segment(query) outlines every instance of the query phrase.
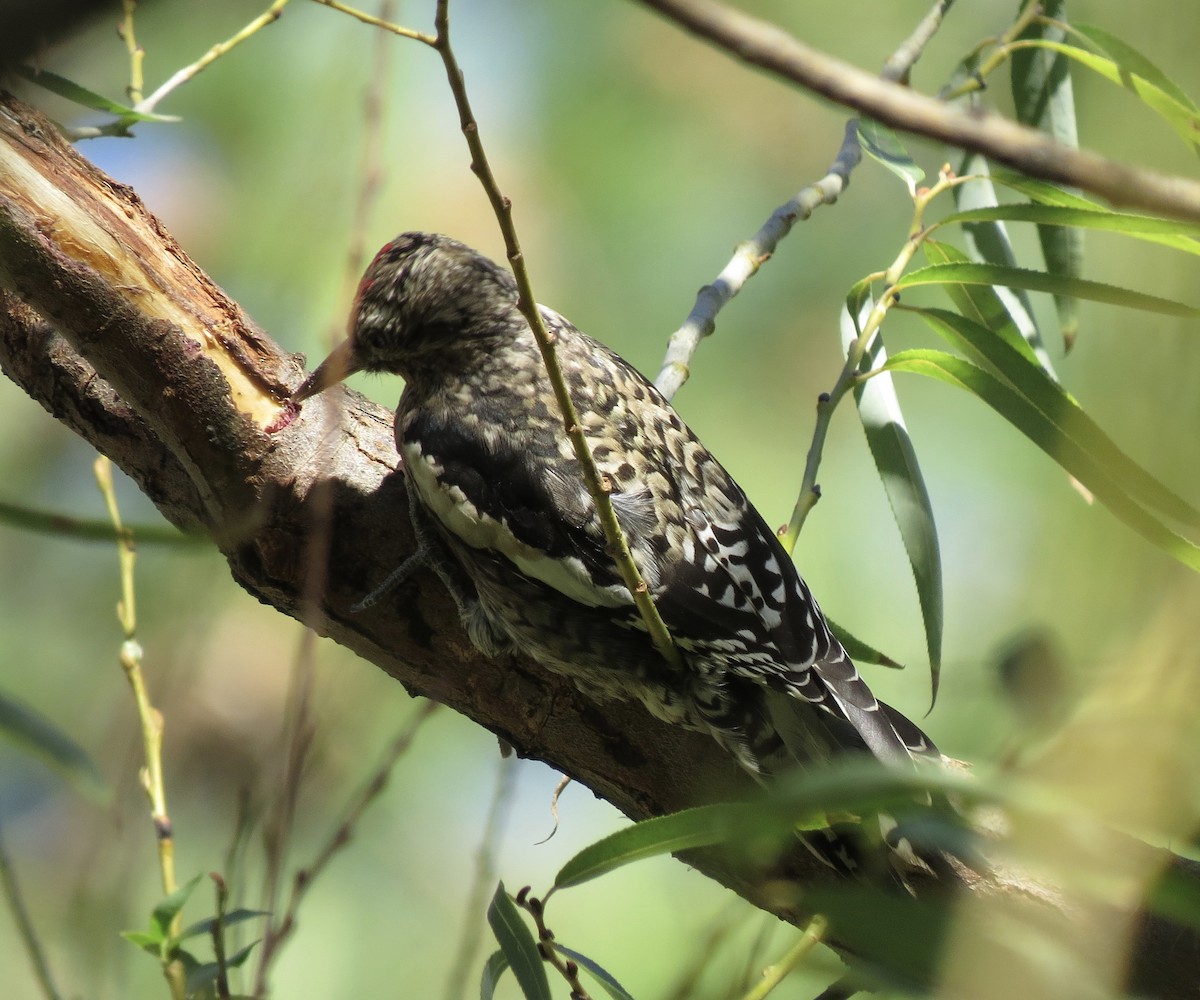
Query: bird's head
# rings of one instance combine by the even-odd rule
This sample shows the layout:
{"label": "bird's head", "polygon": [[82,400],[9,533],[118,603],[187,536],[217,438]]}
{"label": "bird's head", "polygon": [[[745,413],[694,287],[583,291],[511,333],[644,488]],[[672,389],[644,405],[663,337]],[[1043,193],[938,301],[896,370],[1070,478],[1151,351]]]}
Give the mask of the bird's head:
{"label": "bird's head", "polygon": [[470,364],[472,357],[513,336],[519,328],[515,283],[509,272],[471,248],[444,235],[414,232],[398,235],[377,253],[361,280],[350,314],[348,336],[316,369],[291,397],[301,402],[358,371],[397,373],[410,381],[424,373]]}

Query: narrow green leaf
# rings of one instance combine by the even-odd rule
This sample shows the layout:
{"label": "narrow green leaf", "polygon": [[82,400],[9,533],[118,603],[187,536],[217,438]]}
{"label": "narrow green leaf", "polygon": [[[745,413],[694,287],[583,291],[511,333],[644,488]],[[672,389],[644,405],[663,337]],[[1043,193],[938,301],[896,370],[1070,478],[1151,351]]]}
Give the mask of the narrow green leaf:
{"label": "narrow green leaf", "polygon": [[[1055,377],[1054,367],[1043,340],[1029,296],[1024,289],[990,288],[957,285],[949,292],[967,316],[978,311],[981,322],[1005,336],[1010,330],[1013,336],[1024,341],[1039,364]],[[980,221],[961,225],[967,255],[960,254],[953,248],[922,244],[926,257],[932,261],[958,259],[1010,267],[1018,266],[1006,229],[1001,221]],[[983,156],[964,152],[959,165],[959,175],[972,175],[979,178],[971,183],[957,186],[953,192],[957,208],[963,210],[995,208],[998,201],[988,162]],[[963,299],[970,301],[970,307],[961,303]]]}
{"label": "narrow green leaf", "polygon": [[[1108,212],[1108,208],[1100,203],[1058,186],[1011,172],[997,169],[993,173],[993,179],[1008,188],[1024,195],[1039,204],[1050,205],[1093,211]],[[1160,243],[1173,248],[1191,252],[1188,246],[1180,244],[1180,237],[1168,234],[1157,234],[1147,231],[1141,231],[1136,236],[1143,241]]]}
{"label": "narrow green leaf", "polygon": [[991,176],[994,181],[1022,194],[1038,203],[1103,211],[1107,210],[1104,206],[1072,190],[1001,168],[993,168]]}
{"label": "narrow green leaf", "polygon": [[961,351],[982,363],[1010,385],[1033,405],[1068,438],[1103,467],[1133,498],[1184,524],[1200,529],[1200,511],[1127,456],[1063,388],[1005,342],[992,335],[991,331],[959,315],[939,309],[915,309],[916,313],[936,332]]}
{"label": "narrow green leaf", "polygon": [[487,911],[487,920],[527,1000],[551,1000],[548,980],[543,962],[531,932],[516,906],[500,882]]}
{"label": "narrow green leaf", "polygon": [[120,931],[120,936],[144,951],[157,958],[161,955],[162,947],[165,941],[165,937],[153,931],[149,932],[139,931]]}
{"label": "narrow green leaf", "polygon": [[[1012,53],[1011,72],[1012,89],[1017,117],[1022,123],[1046,132],[1061,144],[1073,148],[1079,145],[1069,61],[1061,55],[1047,51],[1019,49]],[[1077,279],[1083,272],[1083,234],[1079,230],[1039,226],[1038,233],[1047,272]],[[1078,330],[1078,301],[1071,296],[1055,294],[1055,302],[1064,344],[1069,351]],[[1019,37],[1023,40],[1038,38],[1059,42],[1065,41],[1065,30],[1058,24],[1037,20]],[[1042,0],[1043,15],[1052,21],[1066,22],[1065,0]]]}
{"label": "narrow green leaf", "polygon": [[215,984],[219,969],[215,962],[197,962],[185,963],[186,972],[185,985],[186,994],[189,998],[198,997],[206,998],[215,996]]}
{"label": "narrow green leaf", "polygon": [[261,941],[261,939],[245,945],[232,955],[226,958],[226,968],[240,968],[247,961],[253,950]]}
{"label": "narrow green leaf", "polygon": [[1125,41],[1098,27],[1090,25],[1077,24],[1072,26],[1077,33],[1083,36],[1098,50],[1109,57],[1123,69],[1144,79],[1171,97],[1182,106],[1190,108],[1194,111],[1200,110],[1192,99],[1153,62]]}
{"label": "narrow green leaf", "polygon": [[179,122],[179,117],[140,112],[131,107],[114,101],[77,84],[57,74],[42,70],[35,70],[27,66],[19,65],[15,68],[18,74],[31,82],[84,107],[108,113],[127,123],[140,121],[155,122]]}
{"label": "narrow green leaf", "polygon": [[1026,44],[1032,47],[1060,53],[1132,93],[1165,121],[1180,138],[1195,149],[1200,141],[1200,122],[1194,109],[1138,74],[1120,66],[1113,60],[1076,46],[1047,40],[1030,40]]}
{"label": "narrow green leaf", "polygon": [[856,663],[861,664],[865,663],[895,669],[903,669],[904,665],[881,651],[865,642],[841,626],[826,615],[826,622],[847,653]]}
{"label": "narrow green leaf", "polygon": [[[935,703],[939,684],[944,613],[940,552],[931,503],[893,384],[888,376],[859,383],[853,392],[863,428],[911,565],[918,593],[930,662],[931,700]],[[861,370],[865,372],[881,366],[887,358],[881,336],[876,335],[863,358]],[[843,348],[847,349],[859,336],[858,321],[844,310],[841,319]]]}
{"label": "narrow green leaf", "polygon": [[196,876],[160,901],[152,911],[151,922],[152,929],[159,932],[164,936],[168,935],[170,926],[175,917],[181,911],[203,876],[203,872]]}
{"label": "narrow green leaf", "polygon": [[[1000,288],[991,285],[952,283],[943,286],[953,303],[962,314],[990,330],[1033,364],[1042,366],[1053,376],[1051,369],[1045,366],[1049,359],[1038,338],[1036,349],[1033,339],[1036,335],[1032,314],[1023,304],[1027,300],[1022,289],[1019,297],[1001,298]],[[924,255],[932,263],[970,263],[962,251],[949,244],[926,240],[923,244]]]}
{"label": "narrow green leaf", "polygon": [[1041,204],[1004,204],[955,212],[940,221],[941,225],[956,223],[967,225],[989,221],[1008,221],[1031,222],[1047,226],[1073,227],[1117,233],[1137,238],[1152,236],[1159,242],[1193,254],[1200,254],[1200,225],[1100,209],[1089,209]]}
{"label": "narrow green leaf", "polygon": [[925,178],[925,173],[912,159],[895,133],[880,123],[871,119],[863,118],[858,121],[857,129],[861,146],[866,153],[894,174],[903,180],[911,193],[915,192],[917,185]]}
{"label": "narrow green leaf", "polygon": [[95,800],[106,801],[112,793],[105,779],[86,751],[54,723],[31,707],[7,696],[0,695],[0,731],[14,742],[45,760],[61,772],[75,788]]}
{"label": "narrow green leaf", "polygon": [[[226,914],[222,921],[222,925],[227,928],[254,918],[269,916],[271,912],[240,908]],[[184,941],[194,937],[211,934],[216,921],[215,916],[194,923],[185,929],[179,936],[178,941]]]}
{"label": "narrow green leaf", "polygon": [[907,371],[932,377],[970,392],[993,408],[1070,473],[1117,517],[1148,541],[1190,568],[1200,570],[1200,547],[1167,528],[1132,498],[1123,486],[1013,387],[968,361],[939,351],[910,350],[893,357],[883,368],[889,371]]}
{"label": "narrow green leaf", "polygon": [[923,285],[955,283],[995,285],[1076,296],[1085,299],[1153,312],[1190,318],[1200,315],[1200,310],[1185,304],[1108,284],[1084,279],[1072,279],[1065,276],[1024,269],[974,263],[949,263],[931,265],[906,274],[895,286],[899,290]]}
{"label": "narrow green leaf", "polygon": [[555,888],[564,888],[582,883],[637,860],[736,840],[747,832],[745,807],[733,804],[716,804],[698,807],[643,821],[609,835],[583,849],[564,865],[555,877]]}
{"label": "narrow green leaf", "polygon": [[480,1000],[494,1000],[495,991],[503,974],[509,967],[509,963],[502,950],[497,950],[491,954],[485,963],[481,976],[480,993]]}
{"label": "narrow green leaf", "polygon": [[[987,43],[981,43],[964,55],[940,90],[938,96],[942,100],[958,100],[961,107],[969,106],[960,99],[974,89],[983,90],[985,85],[980,75],[981,59]],[[968,87],[969,82],[973,83]]]}
{"label": "narrow green leaf", "polygon": [[557,943],[557,950],[562,954],[573,960],[581,967],[587,970],[600,984],[613,1000],[633,1000],[631,994],[606,970],[593,960],[579,952]]}
{"label": "narrow green leaf", "polygon": [[794,830],[828,826],[825,816],[858,813],[916,801],[928,792],[950,793],[967,801],[1000,801],[1000,792],[974,775],[962,775],[936,768],[911,768],[889,767],[869,756],[854,755],[816,770],[799,770],[782,776],[771,785],[768,797],[751,802],[706,805],[644,820],[609,835],[581,850],[562,867],[555,879],[556,890],[578,885],[637,860],[696,848],[777,837],[790,838]]}

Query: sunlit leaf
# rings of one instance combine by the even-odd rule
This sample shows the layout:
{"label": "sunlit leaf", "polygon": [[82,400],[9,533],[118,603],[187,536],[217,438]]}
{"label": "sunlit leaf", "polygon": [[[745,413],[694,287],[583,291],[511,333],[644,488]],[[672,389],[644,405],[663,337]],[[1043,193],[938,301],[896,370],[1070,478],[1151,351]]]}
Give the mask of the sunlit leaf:
{"label": "sunlit leaf", "polygon": [[888,361],[884,370],[912,372],[929,376],[966,390],[990,406],[1029,438],[1093,493],[1111,512],[1153,544],[1192,569],[1200,569],[1200,548],[1164,525],[1132,498],[1123,485],[1012,386],[968,361],[939,351],[911,350],[897,355]]}
{"label": "sunlit leaf", "polygon": [[[1006,336],[1010,330],[1015,342],[1018,338],[1028,344],[1031,353],[1046,371],[1057,377],[1026,290],[994,287],[955,285],[947,289],[964,314],[977,318],[986,325]],[[922,246],[926,256],[931,262],[967,260],[1016,268],[1018,263],[1002,220],[966,222],[961,226],[966,254],[960,254],[956,248],[924,240]],[[998,200],[987,160],[978,154],[963,153],[959,173],[978,178],[954,188],[955,204],[960,211],[997,207]]]}
{"label": "sunlit leaf", "polygon": [[153,932],[135,931],[120,931],[120,936],[156,958],[160,957],[165,938]]}
{"label": "sunlit leaf", "polygon": [[180,913],[203,876],[202,872],[167,896],[154,907],[151,918],[151,927],[165,937],[169,932],[170,926],[175,917]]}
{"label": "sunlit leaf", "polygon": [[580,851],[562,867],[555,879],[556,890],[577,885],[633,862],[660,855],[719,844],[734,844],[753,839],[789,838],[793,830],[818,828],[813,817],[865,813],[886,809],[900,803],[912,804],[931,793],[952,794],[966,802],[982,801],[999,802],[1005,793],[993,785],[976,777],[937,768],[889,767],[869,756],[850,755],[819,769],[794,771],[778,778],[760,800],[740,803],[723,803],[693,808],[639,822],[607,836]]}
{"label": "sunlit leaf", "polygon": [[[1078,146],[1075,106],[1069,61],[1060,54],[1026,49],[1018,49],[1012,53],[1011,78],[1015,110],[1019,121],[1049,134],[1059,143],[1073,148]],[[1083,234],[1079,230],[1039,226],[1038,233],[1047,272],[1075,278],[1081,276],[1083,263]],[[1021,40],[1037,38],[1058,42],[1065,41],[1065,32],[1060,23],[1066,20],[1065,0],[1041,0],[1042,11],[1047,20],[1037,20],[1020,36]],[[1055,294],[1055,302],[1065,347],[1070,350],[1078,329],[1078,302],[1071,296]]]}
{"label": "sunlit leaf", "polygon": [[[932,701],[936,701],[940,675],[942,638],[944,616],[940,552],[931,503],[894,387],[887,376],[858,383],[854,395],[861,422],[913,571],[925,632],[930,664]],[[861,370],[867,371],[881,366],[887,357],[881,336],[875,336],[862,361]],[[859,336],[858,324],[848,312],[842,311],[841,320],[843,348],[847,349]]]}
{"label": "sunlit leaf", "polygon": [[153,122],[181,122],[181,118],[137,111],[133,108],[107,98],[50,71],[32,69],[28,67],[17,65],[15,69],[17,73],[29,81],[73,102],[88,108],[112,114],[124,123],[132,123],[140,121]]}
{"label": "sunlit leaf", "polygon": [[863,151],[903,180],[911,193],[915,192],[916,186],[925,178],[925,172],[912,159],[894,132],[874,120],[863,118],[858,121],[858,134]]}
{"label": "sunlit leaf", "polygon": [[1057,205],[1103,211],[1107,210],[1103,205],[1076,192],[1048,182],[1000,168],[993,168],[991,175],[993,181],[1025,195],[1033,201],[1043,204]]}
{"label": "sunlit leaf", "polygon": [[[1019,328],[1010,307],[1019,311],[1023,310],[1021,303],[1026,300],[1022,289],[1020,299],[1001,298],[1001,289],[993,285],[951,282],[943,286],[954,305],[966,317],[990,330],[1032,364],[1042,366],[1045,350],[1035,350],[1026,333],[1035,330],[1030,316],[1027,324]],[[921,246],[930,263],[969,263],[967,257],[953,245],[926,239]]]}
{"label": "sunlit leaf", "polygon": [[991,285],[1078,296],[1079,298],[1153,312],[1190,318],[1200,315],[1200,309],[1171,300],[1104,283],[1031,270],[976,263],[947,263],[931,265],[906,274],[895,285],[898,290],[924,285],[954,283]]}
{"label": "sunlit leaf", "polygon": [[550,1000],[549,985],[544,965],[531,931],[500,882],[487,911],[487,920],[527,1000]]}
{"label": "sunlit leaf", "polygon": [[1195,102],[1152,61],[1125,41],[1097,26],[1076,24],[1072,26],[1076,32],[1083,36],[1097,49],[1109,57],[1122,68],[1148,81],[1183,106],[1198,110]]}
{"label": "sunlit leaf", "polygon": [[[1081,209],[1087,211],[1109,212],[1108,208],[1098,202],[1056,185],[1005,170],[995,169],[993,173],[993,180],[1039,204]],[[1173,248],[1192,252],[1186,242],[1181,244],[1181,237],[1172,233],[1162,234],[1152,232],[1146,227],[1142,227],[1136,237],[1144,241],[1160,243]]]}
{"label": "sunlit leaf", "polygon": [[664,816],[648,819],[616,832],[586,847],[569,860],[556,875],[555,888],[563,888],[579,884],[637,860],[736,840],[749,831],[746,807],[738,804],[715,804],[684,810]]}
{"label": "sunlit leaf", "polygon": [[1083,451],[1094,458],[1133,498],[1182,523],[1200,529],[1200,511],[1128,457],[1061,386],[1049,378],[1036,366],[986,329],[960,315],[939,309],[916,309],[916,313],[936,332],[964,353],[981,362],[1013,387]]}
{"label": "sunlit leaf", "polygon": [[1180,138],[1195,149],[1200,142],[1200,120],[1191,106],[1178,100],[1174,96],[1135,72],[1121,66],[1113,60],[1073,45],[1043,40],[1031,40],[1028,45],[1049,51],[1059,52],[1103,77],[1131,92],[1165,121]]}
{"label": "sunlit leaf", "polygon": [[1075,227],[1116,233],[1138,238],[1149,236],[1158,237],[1155,241],[1194,254],[1200,254],[1200,225],[1097,208],[1088,209],[1042,204],[1004,204],[992,207],[967,210],[954,213],[941,220],[940,224],[958,223],[967,225],[982,221],[1007,221],[1030,222],[1048,226]]}

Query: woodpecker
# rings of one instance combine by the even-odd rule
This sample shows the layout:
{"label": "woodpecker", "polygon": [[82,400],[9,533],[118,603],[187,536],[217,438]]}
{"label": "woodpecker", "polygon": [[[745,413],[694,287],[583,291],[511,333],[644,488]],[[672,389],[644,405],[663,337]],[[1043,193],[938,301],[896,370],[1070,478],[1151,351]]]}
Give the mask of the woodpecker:
{"label": "woodpecker", "polygon": [[292,396],[301,402],[357,371],[392,373],[406,380],[394,422],[420,550],[456,598],[471,640],[487,655],[519,650],[569,678],[593,699],[638,699],[655,717],[714,736],[749,772],[764,779],[790,766],[818,766],[844,752],[861,753],[902,765],[937,751],[916,725],[874,697],[829,626],[787,553],[738,485],[649,381],[615,353],[548,308],[540,307],[596,465],[612,484],[611,501],[638,568],[682,657],[675,666],[657,652],[614,561],[581,474],[531,329],[517,307],[516,282],[508,270],[447,236],[410,231],[386,244],[367,268],[353,303],[348,336]]}

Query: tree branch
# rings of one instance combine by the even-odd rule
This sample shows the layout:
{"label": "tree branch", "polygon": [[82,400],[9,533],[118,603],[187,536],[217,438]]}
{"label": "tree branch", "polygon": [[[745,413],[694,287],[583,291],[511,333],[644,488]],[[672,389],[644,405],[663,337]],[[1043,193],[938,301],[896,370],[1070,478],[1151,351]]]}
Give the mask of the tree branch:
{"label": "tree branch", "polygon": [[[284,400],[303,375],[300,361],[275,345],[193,264],[130,190],[108,179],[75,153],[43,118],[9,97],[0,101],[0,290],[0,365],[50,412],[104,451],[140,484],[175,524],[213,537],[242,587],[260,600],[310,624],[395,677],[411,692],[441,701],[499,735],[525,756],[543,760],[570,774],[634,819],[748,793],[751,783],[711,739],[658,722],[637,705],[612,703],[597,708],[566,682],[526,659],[486,660],[470,647],[449,599],[429,574],[361,615],[348,610],[414,548],[389,412],[346,390],[330,390],[297,412]],[[713,851],[689,852],[687,861],[756,905],[798,924],[807,918],[804,893],[831,880],[829,870],[802,851],[766,868]],[[1163,998],[1192,996],[1200,942],[1177,927],[1145,921],[1137,958],[1152,956],[1155,977],[1136,980]],[[1053,893],[1027,880],[994,878],[971,883],[971,898],[1018,900],[1069,941],[1073,915]],[[320,594],[310,592],[311,554],[318,545],[328,552]],[[916,881],[917,895],[938,892],[935,883]],[[833,928],[832,943],[852,951]]]}
{"label": "tree branch", "polygon": [[1114,205],[1136,208],[1175,218],[1200,222],[1200,182],[1121,164],[1087,150],[1064,146],[1040,132],[988,112],[966,112],[874,75],[806,45],[777,26],[712,0],[637,0],[688,31],[707,40],[737,58],[843,106],[855,109],[892,127],[985,155],[1031,176],[1079,188],[1104,198]]}

